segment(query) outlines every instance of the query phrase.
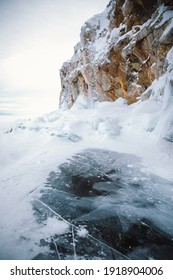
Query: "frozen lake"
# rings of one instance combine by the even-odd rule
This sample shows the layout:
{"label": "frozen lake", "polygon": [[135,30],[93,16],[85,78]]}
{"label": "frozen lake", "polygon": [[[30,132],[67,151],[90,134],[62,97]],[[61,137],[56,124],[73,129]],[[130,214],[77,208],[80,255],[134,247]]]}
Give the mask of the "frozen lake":
{"label": "frozen lake", "polygon": [[140,159],[132,155],[97,149],[88,149],[74,156],[58,167],[57,172],[50,173],[47,183],[41,193],[41,197],[33,201],[33,209],[38,223],[43,223],[50,217],[56,217],[67,224],[67,229],[64,233],[41,239],[40,242],[40,253],[34,259],[173,259],[173,191],[173,183],[160,177],[147,172],[141,166]]}

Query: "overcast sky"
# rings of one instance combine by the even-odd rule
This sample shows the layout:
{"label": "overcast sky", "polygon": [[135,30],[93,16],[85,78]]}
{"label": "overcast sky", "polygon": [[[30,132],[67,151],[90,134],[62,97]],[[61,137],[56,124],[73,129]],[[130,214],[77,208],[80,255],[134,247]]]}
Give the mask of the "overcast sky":
{"label": "overcast sky", "polygon": [[[34,111],[37,107],[37,102],[42,100],[41,106],[43,111],[49,108],[52,109],[56,108],[60,90],[59,69],[64,61],[70,59],[73,53],[73,47],[79,40],[80,28],[87,19],[98,13],[103,11],[110,0],[17,0],[0,0],[0,100],[1,109],[6,110],[11,101],[15,99],[15,104],[9,105],[15,109],[25,103],[33,102],[32,107]],[[49,96],[49,100],[45,105],[43,100]]]}

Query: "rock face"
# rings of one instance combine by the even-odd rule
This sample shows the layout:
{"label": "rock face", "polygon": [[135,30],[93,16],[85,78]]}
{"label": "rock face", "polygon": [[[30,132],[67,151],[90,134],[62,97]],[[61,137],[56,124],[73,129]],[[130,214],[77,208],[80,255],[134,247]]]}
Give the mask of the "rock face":
{"label": "rock face", "polygon": [[138,98],[152,83],[156,79],[163,75],[167,69],[166,56],[173,45],[173,10],[172,1],[166,0],[112,0],[107,6],[104,12],[95,16],[84,23],[83,27],[81,28],[80,41],[74,48],[74,54],[70,61],[64,63],[60,71],[62,90],[60,96],[60,107],[66,108],[70,108],[80,95],[91,105],[96,101],[113,101],[120,97],[122,97],[127,100],[128,104],[135,102]]}

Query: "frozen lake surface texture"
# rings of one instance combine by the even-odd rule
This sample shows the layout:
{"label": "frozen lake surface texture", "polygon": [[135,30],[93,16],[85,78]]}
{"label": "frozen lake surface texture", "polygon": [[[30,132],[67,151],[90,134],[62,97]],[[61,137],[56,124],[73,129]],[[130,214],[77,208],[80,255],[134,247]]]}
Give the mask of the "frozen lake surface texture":
{"label": "frozen lake surface texture", "polygon": [[40,240],[40,253],[33,259],[147,259],[173,259],[173,221],[172,217],[173,209],[173,199],[170,194],[173,184],[169,181],[145,171],[140,164],[140,159],[133,155],[114,152],[106,150],[96,149],[87,149],[82,152],[77,154],[58,167],[57,172],[51,172],[44,189],[41,190],[41,194],[38,199],[33,200],[33,210],[38,223],[43,223],[48,219],[53,217],[64,222],[66,226],[63,234],[56,234]]}

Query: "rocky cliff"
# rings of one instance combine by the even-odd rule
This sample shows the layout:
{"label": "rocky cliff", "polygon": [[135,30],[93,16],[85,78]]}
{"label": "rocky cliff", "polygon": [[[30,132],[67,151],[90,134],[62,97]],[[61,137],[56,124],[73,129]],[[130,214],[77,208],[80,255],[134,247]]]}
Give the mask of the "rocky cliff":
{"label": "rocky cliff", "polygon": [[96,101],[113,101],[120,97],[126,99],[128,104],[135,102],[146,90],[145,98],[150,97],[151,91],[147,90],[154,80],[157,79],[164,74],[168,67],[166,57],[167,54],[173,45],[173,5],[172,1],[166,0],[111,0],[103,13],[97,15],[85,22],[81,29],[80,42],[75,46],[73,57],[68,61],[64,63],[60,71],[62,90],[60,96],[60,107],[66,108],[70,108],[79,96],[82,96],[90,105]]}

